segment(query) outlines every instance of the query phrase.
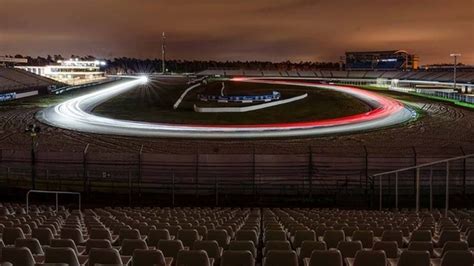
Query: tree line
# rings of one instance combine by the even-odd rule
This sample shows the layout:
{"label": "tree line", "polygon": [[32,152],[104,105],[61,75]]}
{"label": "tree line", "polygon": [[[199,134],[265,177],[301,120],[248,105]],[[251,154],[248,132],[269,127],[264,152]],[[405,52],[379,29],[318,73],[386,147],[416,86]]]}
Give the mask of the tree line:
{"label": "tree line", "polygon": [[[303,61],[297,62],[285,61],[281,62],[259,61],[226,61],[204,60],[181,60],[171,59],[165,61],[167,72],[176,72],[180,73],[193,72],[197,72],[209,69],[223,69],[230,70],[234,69],[257,70],[270,70],[287,71],[296,70],[301,71],[322,70],[336,70],[340,68],[339,63],[329,62],[317,62]],[[162,72],[162,59],[144,59],[124,57],[105,60],[108,64],[103,68],[111,74],[120,73],[139,73]],[[37,66],[53,64],[60,60],[66,60],[70,58],[77,58],[80,60],[97,60],[100,59],[90,55],[84,56],[71,55],[70,57],[64,57],[61,55],[49,55],[45,57],[39,56],[35,57],[19,55],[10,56],[8,57],[22,58],[26,58],[29,65]]]}

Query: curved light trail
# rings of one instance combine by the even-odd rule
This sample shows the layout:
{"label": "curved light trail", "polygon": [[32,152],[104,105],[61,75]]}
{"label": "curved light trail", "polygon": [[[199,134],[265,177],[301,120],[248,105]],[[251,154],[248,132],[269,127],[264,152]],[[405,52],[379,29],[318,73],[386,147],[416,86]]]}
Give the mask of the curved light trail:
{"label": "curved light trail", "polygon": [[151,123],[147,122],[123,120],[102,117],[91,113],[96,106],[145,82],[144,78],[125,81],[98,91],[68,100],[55,106],[50,107],[38,112],[37,117],[40,121],[53,126],[73,130],[92,133],[116,135],[148,137],[212,138],[257,138],[280,137],[309,136],[316,136],[357,132],[377,129],[392,126],[409,121],[416,116],[415,112],[394,99],[382,96],[376,93],[347,86],[320,84],[293,80],[289,81],[260,79],[256,78],[235,78],[231,81],[240,82],[247,82],[284,85],[291,86],[300,86],[330,90],[348,94],[361,100],[371,106],[372,110],[364,113],[338,118],[313,121],[249,125],[208,125]]}

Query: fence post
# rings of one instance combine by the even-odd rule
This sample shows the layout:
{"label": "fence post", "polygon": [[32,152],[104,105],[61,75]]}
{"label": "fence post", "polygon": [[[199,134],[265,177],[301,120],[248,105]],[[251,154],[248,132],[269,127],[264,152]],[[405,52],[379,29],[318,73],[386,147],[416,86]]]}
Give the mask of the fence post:
{"label": "fence post", "polygon": [[431,166],[430,171],[430,212],[432,211],[433,207],[433,169]]}
{"label": "fence post", "polygon": [[420,168],[416,168],[416,212],[418,213],[420,209]]}
{"label": "fence post", "polygon": [[138,161],[138,190],[139,198],[140,200],[142,196],[141,191],[142,172],[142,156],[144,145],[141,145],[139,152]]}
{"label": "fence post", "polygon": [[398,172],[396,172],[395,175],[395,207],[398,212],[398,207],[399,203],[398,205],[399,201],[398,203],[399,198],[398,191]]}
{"label": "fence post", "polygon": [[49,191],[49,169],[46,169],[45,171],[46,179],[46,183],[47,185],[46,186]]}
{"label": "fence post", "polygon": [[83,153],[83,183],[84,181],[83,188],[83,192],[87,194],[88,190],[87,189],[88,178],[87,171],[87,157],[88,153],[89,143],[85,146]]}
{"label": "fence post", "polygon": [[219,199],[218,182],[218,178],[216,176],[215,181],[215,205],[217,208]]}
{"label": "fence post", "polygon": [[36,146],[33,135],[32,137],[31,156],[31,175],[32,189],[34,190],[36,187]]}
{"label": "fence post", "polygon": [[446,185],[445,183],[446,190],[445,207],[445,217],[448,217],[449,199],[449,170],[450,166],[449,162],[450,161],[446,162]]}
{"label": "fence post", "polygon": [[379,209],[381,212],[382,208],[382,195],[383,197],[382,192],[382,175],[380,175],[379,178]]}
{"label": "fence post", "polygon": [[130,169],[128,172],[129,189],[129,205],[131,208],[132,200],[132,179]]}
{"label": "fence post", "polygon": [[313,156],[312,147],[310,144],[309,149],[309,162],[308,169],[309,193],[309,198],[311,201],[312,197],[312,184],[313,166]]}
{"label": "fence post", "polygon": [[[418,162],[417,161],[417,154],[416,149],[413,145],[412,148],[413,154],[413,158],[414,164],[412,165],[416,167]],[[417,185],[416,181],[418,172],[417,173],[418,168],[414,169],[414,181],[415,181],[414,185],[415,193],[417,193]]]}
{"label": "fence post", "polygon": [[196,171],[195,184],[195,197],[198,198],[198,191],[199,175],[199,149],[196,154],[196,166],[195,173]]}
{"label": "fence post", "polygon": [[173,172],[172,179],[172,205],[174,208],[175,204],[175,176]]}
{"label": "fence post", "polygon": [[369,199],[369,194],[368,196],[369,188],[369,183],[368,166],[368,151],[366,145],[364,145],[363,148],[364,148],[365,156],[365,176],[366,180],[365,189],[365,195],[368,202],[369,207],[369,209],[371,204],[374,199],[372,198],[373,194],[372,196],[371,194],[371,199]]}
{"label": "fence post", "polygon": [[[463,161],[463,187],[462,185],[463,189],[463,197],[465,197],[466,193],[466,166],[467,162],[465,161],[468,159],[464,158]],[[466,156],[466,154],[462,146],[460,147],[462,152],[463,156]]]}
{"label": "fence post", "polygon": [[253,185],[255,201],[257,198],[257,192],[256,171],[256,150],[254,145],[253,148]]}

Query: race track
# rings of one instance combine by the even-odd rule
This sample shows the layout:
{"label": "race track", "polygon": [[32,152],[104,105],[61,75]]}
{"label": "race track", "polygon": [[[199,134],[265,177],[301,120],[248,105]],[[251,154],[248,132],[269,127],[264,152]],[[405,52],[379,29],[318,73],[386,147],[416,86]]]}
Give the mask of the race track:
{"label": "race track", "polygon": [[365,90],[339,85],[318,84],[297,80],[271,80],[247,78],[234,78],[233,81],[240,82],[248,82],[294,86],[300,86],[331,90],[348,94],[363,101],[373,108],[370,112],[332,119],[302,122],[274,124],[246,125],[180,125],[157,123],[152,123],[115,119],[98,116],[91,112],[94,108],[112,98],[145,83],[146,78],[139,78],[125,80],[119,84],[112,85],[101,90],[71,99],[51,107],[39,111],[36,116],[41,122],[60,128],[82,132],[112,135],[147,137],[202,138],[259,138],[305,136],[317,136],[368,131],[392,126],[406,122],[416,117],[416,113],[412,110],[396,100]]}

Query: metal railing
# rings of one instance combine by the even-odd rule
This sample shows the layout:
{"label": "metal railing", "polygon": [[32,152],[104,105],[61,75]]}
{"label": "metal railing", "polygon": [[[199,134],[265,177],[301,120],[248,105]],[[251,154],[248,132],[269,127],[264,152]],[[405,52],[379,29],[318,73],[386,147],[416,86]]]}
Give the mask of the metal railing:
{"label": "metal railing", "polygon": [[78,195],[78,209],[81,210],[81,193],[77,192],[58,191],[54,191],[36,190],[30,190],[27,192],[26,201],[26,212],[28,215],[29,211],[29,197],[31,193],[46,194],[55,194],[56,200],[56,212],[58,211],[59,207],[59,200],[58,198],[59,194]]}
{"label": "metal railing", "polygon": [[[447,216],[449,207],[449,190],[450,168],[450,162],[461,160],[465,160],[469,158],[474,158],[474,154],[470,154],[468,155],[460,156],[431,162],[417,165],[410,167],[403,168],[391,171],[384,172],[375,174],[371,176],[373,182],[378,176],[379,184],[379,209],[382,210],[383,204],[383,177],[389,175],[395,174],[395,208],[398,209],[399,201],[399,174],[406,171],[415,170],[416,172],[415,178],[416,182],[415,187],[416,191],[415,198],[415,204],[416,212],[420,212],[420,172],[421,168],[428,167],[441,164],[446,164],[445,181],[445,211],[444,215]],[[433,171],[431,167],[430,172],[430,177],[429,181],[430,187],[430,211],[433,207]]]}

